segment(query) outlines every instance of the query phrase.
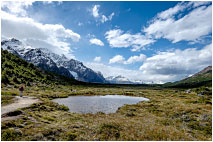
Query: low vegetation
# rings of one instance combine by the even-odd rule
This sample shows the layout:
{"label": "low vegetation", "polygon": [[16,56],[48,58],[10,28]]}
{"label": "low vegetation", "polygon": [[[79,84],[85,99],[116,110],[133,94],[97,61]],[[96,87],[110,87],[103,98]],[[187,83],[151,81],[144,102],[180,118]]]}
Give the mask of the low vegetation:
{"label": "low vegetation", "polygon": [[78,84],[79,82],[73,79],[71,79],[58,75],[52,73],[38,68],[31,63],[29,63],[15,55],[10,53],[9,52],[5,50],[1,50],[1,81],[2,85],[8,84],[13,85],[16,87],[20,86],[17,84],[23,84],[27,86],[33,86],[51,84],[56,84],[54,85],[61,84]]}
{"label": "low vegetation", "polygon": [[[191,89],[189,94],[185,89],[165,89],[141,87],[124,86],[108,87],[102,87],[81,85],[63,86],[52,86],[51,85],[37,88],[31,87],[27,87],[24,95],[28,95],[35,96],[41,99],[42,102],[35,104],[30,107],[21,110],[21,117],[16,120],[6,121],[2,122],[2,140],[55,140],[59,141],[80,140],[109,140],[113,141],[118,140],[154,140],[158,141],[173,140],[179,141],[186,140],[195,140],[212,141],[212,103],[211,87],[203,87]],[[102,113],[90,114],[82,114],[69,112],[67,106],[60,105],[51,101],[51,99],[56,98],[65,97],[73,95],[105,95],[108,94],[112,94],[138,96],[149,98],[151,100],[132,105],[125,105],[118,109],[117,113],[107,114]],[[17,89],[18,88],[3,88],[4,92],[11,92]],[[204,92],[202,96],[196,95],[201,92]]]}

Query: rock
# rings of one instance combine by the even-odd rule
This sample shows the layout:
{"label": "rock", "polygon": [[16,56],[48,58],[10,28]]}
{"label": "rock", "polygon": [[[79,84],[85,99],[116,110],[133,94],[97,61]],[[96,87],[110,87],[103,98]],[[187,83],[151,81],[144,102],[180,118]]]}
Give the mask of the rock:
{"label": "rock", "polygon": [[38,141],[43,140],[44,137],[42,133],[39,133],[35,134],[35,135],[32,139],[32,141],[36,141],[37,140]]}
{"label": "rock", "polygon": [[211,121],[211,116],[213,115],[209,114],[203,114],[201,120],[202,121]]}
{"label": "rock", "polygon": [[136,115],[133,113],[127,113],[126,116],[131,117]]}
{"label": "rock", "polygon": [[136,109],[132,108],[131,107],[130,111],[136,111]]}
{"label": "rock", "polygon": [[20,129],[16,129],[14,130],[17,135],[22,135],[23,133]]}
{"label": "rock", "polygon": [[189,94],[190,92],[191,94],[191,89],[187,89],[189,90],[185,90],[185,93]]}
{"label": "rock", "polygon": [[197,96],[203,97],[204,95],[204,91],[200,91],[202,92],[197,93]]}

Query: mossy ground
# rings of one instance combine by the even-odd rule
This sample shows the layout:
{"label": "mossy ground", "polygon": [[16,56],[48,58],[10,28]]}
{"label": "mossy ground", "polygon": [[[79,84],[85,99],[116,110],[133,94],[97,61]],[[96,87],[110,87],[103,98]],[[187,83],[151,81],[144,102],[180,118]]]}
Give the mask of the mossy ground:
{"label": "mossy ground", "polygon": [[[210,92],[202,97],[196,95],[196,89],[192,89],[192,92],[188,94],[179,89],[167,89],[126,86],[105,87],[72,85],[74,86],[57,86],[48,86],[26,87],[24,95],[35,96],[41,99],[42,102],[35,104],[28,108],[22,109],[22,117],[16,120],[2,122],[2,140],[74,140],[126,140],[148,140],[163,141],[170,140],[181,141],[183,140],[212,141],[212,97]],[[68,112],[66,106],[61,106],[51,101],[54,98],[66,97],[70,95],[105,95],[108,94],[112,94],[138,96],[149,98],[151,100],[132,105],[125,105],[119,109],[116,113],[108,114],[101,113],[93,114],[83,114]],[[17,90],[17,88],[10,87],[12,88],[2,87],[3,92],[13,92]]]}

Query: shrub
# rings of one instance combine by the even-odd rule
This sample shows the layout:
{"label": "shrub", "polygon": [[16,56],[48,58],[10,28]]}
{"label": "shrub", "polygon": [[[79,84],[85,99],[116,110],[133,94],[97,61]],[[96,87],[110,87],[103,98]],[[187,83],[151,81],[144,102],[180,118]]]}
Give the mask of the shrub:
{"label": "shrub", "polygon": [[67,134],[67,140],[69,141],[73,141],[77,136],[77,134],[75,134],[77,133],[67,132],[66,136]]}
{"label": "shrub", "polygon": [[120,132],[119,131],[121,130],[119,125],[115,123],[105,123],[101,125],[99,129],[99,134],[101,134],[101,136],[103,139],[104,140],[109,139],[113,137],[115,137],[117,140],[120,136]]}
{"label": "shrub", "polygon": [[64,105],[60,105],[59,108],[59,110],[68,111],[70,109],[68,107]]}
{"label": "shrub", "polygon": [[55,119],[53,117],[45,116],[43,118],[49,121],[54,121]]}
{"label": "shrub", "polygon": [[20,135],[21,137],[21,133],[20,133],[16,131],[12,128],[8,129],[2,132],[1,139],[1,140],[6,141],[12,141],[17,140]]}
{"label": "shrub", "polygon": [[18,94],[14,92],[1,92],[1,95],[7,95],[14,96],[18,96]]}

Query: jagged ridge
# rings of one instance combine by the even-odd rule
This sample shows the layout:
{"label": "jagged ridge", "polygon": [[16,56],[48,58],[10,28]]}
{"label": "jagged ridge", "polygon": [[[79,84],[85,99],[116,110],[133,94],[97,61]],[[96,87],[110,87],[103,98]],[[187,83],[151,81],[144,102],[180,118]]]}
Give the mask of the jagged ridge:
{"label": "jagged ridge", "polygon": [[1,42],[1,45],[4,50],[8,50],[10,53],[14,54],[31,63],[32,63],[37,66],[48,71],[71,78],[74,78],[80,81],[89,82],[93,82],[104,83],[105,79],[101,73],[97,73],[91,69],[83,65],[83,63],[73,59],[70,59],[70,60],[63,55],[59,55],[51,52],[48,49],[44,48],[34,48],[28,45],[27,45],[16,39],[13,38],[9,40],[5,40]]}

